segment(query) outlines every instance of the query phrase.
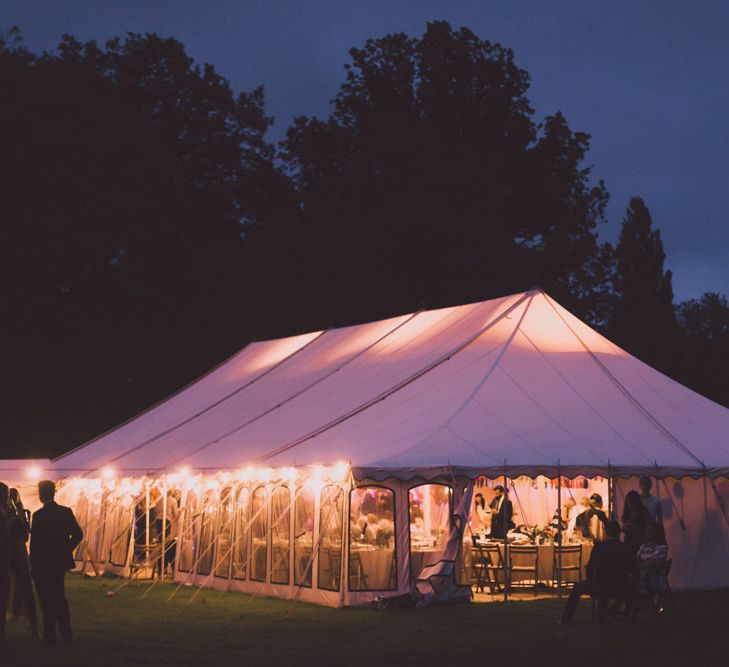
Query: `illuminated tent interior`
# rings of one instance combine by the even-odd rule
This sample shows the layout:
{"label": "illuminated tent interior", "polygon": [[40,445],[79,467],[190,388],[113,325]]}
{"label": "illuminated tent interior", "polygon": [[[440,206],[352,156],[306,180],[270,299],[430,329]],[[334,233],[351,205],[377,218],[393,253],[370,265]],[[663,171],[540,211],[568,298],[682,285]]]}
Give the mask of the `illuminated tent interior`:
{"label": "illuminated tent interior", "polygon": [[675,589],[728,586],[729,522],[724,505],[729,499],[729,411],[667,378],[609,342],[538,289],[484,302],[409,314],[385,320],[251,344],[184,389],[117,428],[54,460],[55,475],[62,480],[63,499],[74,506],[87,535],[77,554],[80,566],[138,574],[140,532],[148,555],[153,527],[149,516],[140,521],[139,506],[155,504],[167,521],[168,489],[178,490],[180,515],[169,529],[177,539],[175,577],[179,582],[307,600],[336,606],[366,603],[377,596],[408,592],[418,572],[442,559],[456,559],[455,578],[469,585],[466,552],[473,524],[472,497],[481,490],[489,501],[496,483],[509,488],[516,522],[531,530],[548,524],[560,501],[577,500],[598,490],[615,513],[641,474],[653,476],[674,563],[670,581]]}
{"label": "illuminated tent interior", "polygon": [[33,511],[40,506],[37,493],[37,481],[42,478],[53,476],[53,467],[50,459],[0,459],[0,481],[4,482],[11,488],[17,488],[25,509]]}

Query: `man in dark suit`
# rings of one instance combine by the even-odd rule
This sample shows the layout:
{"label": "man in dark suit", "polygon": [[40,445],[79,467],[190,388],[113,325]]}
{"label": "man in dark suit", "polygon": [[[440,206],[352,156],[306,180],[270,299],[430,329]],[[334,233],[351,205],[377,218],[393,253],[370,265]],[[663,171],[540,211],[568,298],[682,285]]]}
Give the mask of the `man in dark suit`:
{"label": "man in dark suit", "polygon": [[605,541],[595,542],[586,569],[587,579],[577,583],[571,591],[561,619],[562,624],[569,624],[575,612],[582,594],[597,596],[600,607],[601,620],[606,601],[610,599],[619,599],[629,604],[633,599],[631,579],[637,572],[635,560],[629,548],[620,541],[620,524],[616,521],[607,521],[605,525]]}
{"label": "man in dark suit", "polygon": [[9,521],[6,513],[6,509],[8,504],[9,490],[8,486],[0,481],[0,642],[4,639],[6,616],[6,612],[10,589],[10,581],[9,560],[10,554]]}
{"label": "man in dark suit", "polygon": [[506,538],[508,531],[512,526],[512,521],[513,507],[503,486],[499,485],[494,487],[495,495],[489,506],[491,510],[491,527],[490,536],[493,538],[502,539]]}
{"label": "man in dark suit", "polygon": [[43,617],[43,638],[46,643],[54,643],[56,639],[56,624],[64,640],[71,641],[73,637],[70,621],[70,613],[65,594],[64,583],[65,571],[74,567],[73,551],[81,541],[83,534],[70,508],[58,505],[55,501],[55,483],[46,480],[38,483],[39,497],[44,506],[33,514],[31,532],[30,555],[32,575],[41,605]]}

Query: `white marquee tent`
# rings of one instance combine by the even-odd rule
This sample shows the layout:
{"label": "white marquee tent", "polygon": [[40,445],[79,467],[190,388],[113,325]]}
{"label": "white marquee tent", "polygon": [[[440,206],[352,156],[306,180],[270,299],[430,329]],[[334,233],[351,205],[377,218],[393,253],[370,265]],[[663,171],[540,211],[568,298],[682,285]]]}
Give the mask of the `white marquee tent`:
{"label": "white marquee tent", "polygon": [[[410,587],[414,485],[433,495],[436,483],[449,486],[453,504],[460,500],[469,481],[476,478],[599,477],[611,480],[616,507],[644,473],[657,480],[653,489],[662,501],[668,539],[674,559],[672,581],[677,588],[729,587],[729,520],[724,504],[729,502],[729,411],[675,382],[639,361],[581,322],[540,290],[468,305],[414,313],[372,323],[253,343],[184,389],[130,421],[53,461],[56,475],[93,503],[120,497],[120,488],[133,493],[138,480],[166,479],[183,487],[185,512],[180,527],[178,559],[195,561],[177,568],[179,580],[338,604],[362,603],[385,591],[404,592]],[[364,575],[365,546],[389,553],[383,576]],[[117,537],[108,530],[95,538],[103,562]],[[310,519],[297,505],[306,475],[319,481],[307,488]],[[202,511],[215,497],[214,519]],[[296,551],[302,528],[309,542]],[[265,491],[256,491],[256,477],[266,482]],[[289,495],[276,496],[276,479]],[[128,482],[103,483],[112,474]],[[331,545],[339,545],[339,558],[332,559]],[[250,545],[247,553],[237,554],[243,541]],[[324,518],[325,504],[337,520]],[[98,519],[94,529],[100,532],[106,519]],[[237,519],[245,503],[247,520]],[[272,527],[287,524],[283,536]]]}

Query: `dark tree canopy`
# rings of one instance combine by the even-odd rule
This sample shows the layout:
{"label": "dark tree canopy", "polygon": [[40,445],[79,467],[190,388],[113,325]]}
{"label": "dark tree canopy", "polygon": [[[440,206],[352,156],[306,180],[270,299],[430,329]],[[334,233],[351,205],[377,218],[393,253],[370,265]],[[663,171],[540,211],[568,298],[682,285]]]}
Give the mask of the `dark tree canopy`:
{"label": "dark tree canopy", "polygon": [[103,48],[64,37],[56,54],[36,56],[16,47],[0,47],[0,145],[0,216],[2,220],[0,262],[5,348],[13,351],[3,372],[8,380],[2,401],[4,448],[18,441],[37,454],[84,439],[150,402],[220,359],[245,336],[245,308],[242,301],[244,236],[283,179],[273,166],[273,151],[263,138],[271,120],[264,114],[262,89],[234,97],[227,82],[209,66],[195,66],[177,40],[130,34],[124,41],[112,40]]}
{"label": "dark tree canopy", "polygon": [[715,361],[729,359],[729,308],[725,298],[712,294],[679,305],[676,320],[662,243],[643,201],[632,199],[617,249],[597,239],[609,194],[586,163],[590,136],[571,129],[561,112],[537,121],[528,99],[529,75],[516,65],[511,50],[436,21],[418,38],[393,33],[351,50],[345,78],[327,119],[297,117],[278,151],[265,138],[273,119],[266,115],[262,88],[237,95],[211,66],[194,63],[177,40],[133,33],[100,46],[64,37],[56,53],[37,55],[24,50],[15,33],[0,41],[0,314],[3,324],[3,379],[0,400],[0,457],[54,455],[114,425],[180,387],[251,340],[385,317],[420,308],[459,304],[517,292],[537,284],[641,358],[729,405],[728,373]]}
{"label": "dark tree canopy", "polygon": [[697,299],[692,299],[682,302],[677,308],[677,315],[680,328],[680,358],[675,365],[678,378],[689,386],[697,389],[710,398],[729,407],[729,302],[725,296],[710,292]]}
{"label": "dark tree canopy", "polygon": [[664,269],[665,254],[659,231],[653,228],[650,212],[641,198],[635,197],[630,200],[615,253],[616,259],[616,270],[614,278],[615,303],[609,330],[614,339],[632,353],[648,363],[664,369],[669,365],[676,334],[676,323],[673,303],[672,274]]}
{"label": "dark tree canopy", "polygon": [[591,312],[604,276],[595,228],[602,219],[607,196],[603,183],[591,184],[589,168],[583,163],[590,142],[587,134],[572,131],[560,112],[536,124],[527,96],[529,75],[517,67],[510,49],[479,39],[468,29],[453,30],[446,22],[434,22],[419,40],[400,33],[368,41],[362,49],[352,49],[346,76],[329,119],[298,118],[288,133],[283,156],[296,182],[303,213],[295,231],[300,260],[292,272],[317,272],[302,284],[319,300],[315,305],[302,293],[310,315],[317,309],[336,321],[366,318],[428,306],[462,303],[526,289],[538,283],[584,315]]}

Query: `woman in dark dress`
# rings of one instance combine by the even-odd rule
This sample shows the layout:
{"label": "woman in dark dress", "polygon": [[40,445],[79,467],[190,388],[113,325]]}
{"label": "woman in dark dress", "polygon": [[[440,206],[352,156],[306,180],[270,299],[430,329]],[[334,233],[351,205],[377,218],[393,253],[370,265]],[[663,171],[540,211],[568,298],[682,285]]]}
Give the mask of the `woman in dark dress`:
{"label": "woman in dark dress", "polygon": [[36,609],[26,545],[28,541],[30,532],[29,521],[29,512],[24,508],[17,489],[11,487],[9,495],[9,503],[7,513],[9,528],[9,540],[10,552],[9,557],[10,577],[13,594],[11,609],[11,617],[15,619],[24,615],[28,618],[32,637],[38,638]]}
{"label": "woman in dark dress", "polygon": [[622,516],[622,525],[624,536],[624,543],[630,550],[634,557],[644,540],[646,529],[650,521],[650,517],[639,495],[636,491],[630,491],[626,496]]}

